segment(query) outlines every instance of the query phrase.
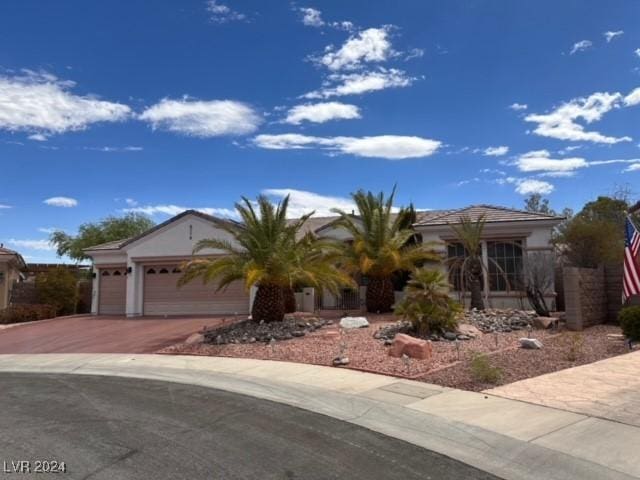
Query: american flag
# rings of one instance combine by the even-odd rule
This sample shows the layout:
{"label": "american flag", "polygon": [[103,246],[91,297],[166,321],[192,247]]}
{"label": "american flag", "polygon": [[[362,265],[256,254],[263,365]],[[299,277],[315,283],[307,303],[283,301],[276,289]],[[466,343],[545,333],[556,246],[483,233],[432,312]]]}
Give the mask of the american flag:
{"label": "american flag", "polygon": [[630,297],[634,295],[640,295],[640,271],[638,255],[640,251],[640,234],[629,217],[627,217],[625,229],[626,231],[625,246],[623,288],[623,304]]}

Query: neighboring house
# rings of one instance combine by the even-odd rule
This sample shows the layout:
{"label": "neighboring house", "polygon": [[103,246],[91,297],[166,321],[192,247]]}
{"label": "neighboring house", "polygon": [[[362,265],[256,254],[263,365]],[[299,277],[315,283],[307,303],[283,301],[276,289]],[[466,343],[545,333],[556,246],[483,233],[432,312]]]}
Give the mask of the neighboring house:
{"label": "neighboring house", "polygon": [[[94,263],[92,310],[93,314],[160,315],[245,314],[249,312],[251,295],[239,282],[220,292],[216,292],[216,286],[196,280],[180,288],[176,284],[181,275],[180,264],[191,258],[193,248],[199,240],[207,238],[232,239],[220,226],[227,221],[190,209],[134,238],[99,245],[86,250]],[[488,258],[493,258],[512,280],[521,273],[524,254],[533,251],[552,251],[551,236],[553,229],[562,219],[558,217],[486,205],[478,205],[456,210],[418,212],[415,228],[424,241],[439,241],[444,255],[453,255],[459,253],[450,224],[457,224],[462,215],[467,215],[474,219],[484,214],[486,218],[485,235],[483,242],[483,257],[488,265]],[[522,292],[508,291],[498,274],[490,268],[490,274],[484,278],[486,296],[491,307],[521,307]],[[345,291],[339,298],[325,293],[315,307],[344,309],[360,307],[367,279],[362,279],[363,286],[356,292]],[[313,231],[320,236],[348,241],[349,237],[346,231],[335,227],[336,217],[312,217],[304,226],[304,231]],[[197,255],[204,257],[220,254],[219,250],[204,250]]]}
{"label": "neighboring house", "polygon": [[6,248],[0,243],[0,310],[6,308],[10,304],[12,290],[15,283],[19,281],[22,277],[21,272],[26,269],[26,265],[22,256],[18,253],[12,250]]}

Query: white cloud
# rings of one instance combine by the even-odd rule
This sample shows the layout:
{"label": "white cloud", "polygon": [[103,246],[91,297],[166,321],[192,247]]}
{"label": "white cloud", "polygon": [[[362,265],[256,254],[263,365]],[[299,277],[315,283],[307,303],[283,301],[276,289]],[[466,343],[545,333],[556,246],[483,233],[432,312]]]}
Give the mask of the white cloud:
{"label": "white cloud", "polygon": [[509,147],[507,146],[498,146],[496,147],[489,147],[485,149],[484,148],[483,155],[486,156],[501,156],[506,155],[509,151]]}
{"label": "white cloud", "polygon": [[528,195],[537,193],[543,195],[547,195],[553,192],[555,187],[550,183],[544,181],[533,179],[521,179],[516,182],[516,187],[515,191],[522,195]]}
{"label": "white cloud", "polygon": [[76,199],[68,197],[58,196],[60,197],[52,197],[45,200],[42,202],[50,206],[60,207],[67,208],[75,207],[78,205],[78,201]]}
{"label": "white cloud", "polygon": [[55,251],[56,249],[54,245],[47,240],[18,239],[9,239],[7,243],[18,248],[24,248],[33,250],[50,251]]}
{"label": "white cloud", "polygon": [[125,203],[130,207],[134,207],[138,205],[138,201],[132,198],[125,198]]}
{"label": "white cloud", "polygon": [[14,132],[19,131],[32,132],[31,139],[39,141],[46,140],[46,136],[85,129],[93,123],[121,121],[129,117],[131,110],[127,105],[101,100],[92,95],[82,96],[71,93],[70,89],[75,86],[75,82],[59,80],[56,76],[46,73],[25,70],[21,76],[0,76],[0,128]]}
{"label": "white cloud", "polygon": [[415,58],[419,58],[423,57],[425,53],[424,49],[418,48],[413,48],[409,51],[408,51],[405,57],[405,61],[407,61]]}
{"label": "white cloud", "polygon": [[266,189],[261,192],[269,197],[274,197],[280,200],[289,195],[288,217],[296,218],[315,210],[315,216],[331,216],[335,214],[331,212],[331,208],[338,208],[346,211],[350,211],[356,208],[352,200],[349,198],[321,195],[313,192],[293,189]]}
{"label": "white cloud", "polygon": [[37,229],[39,232],[47,234],[51,234],[55,232],[56,231],[60,230],[60,229],[53,227],[41,227]]}
{"label": "white cloud", "polygon": [[570,52],[570,55],[587,50],[588,49],[593,45],[591,41],[587,40],[582,40],[580,41],[575,43],[572,48]]}
{"label": "white cloud", "polygon": [[389,38],[389,27],[384,27],[380,28],[369,28],[349,37],[349,39],[335,52],[332,46],[327,47],[326,53],[315,61],[333,71],[343,70],[352,70],[360,68],[366,63],[373,62],[382,62],[386,60],[394,54]]}
{"label": "white cloud", "polygon": [[41,133],[35,133],[33,134],[32,134],[27,137],[29,140],[42,142],[48,140],[48,137],[45,135]]}
{"label": "white cloud", "polygon": [[640,87],[638,87],[631,92],[626,96],[624,97],[623,101],[625,106],[634,106],[640,104]]}
{"label": "white cloud", "polygon": [[331,120],[348,119],[356,119],[361,118],[359,108],[355,105],[336,102],[326,102],[313,104],[298,105],[290,109],[284,122],[287,123],[297,125],[306,120],[315,123],[323,123]]}
{"label": "white cloud", "polygon": [[509,106],[509,108],[515,111],[527,110],[528,106],[527,104],[522,104],[515,102]]}
{"label": "white cloud", "polygon": [[636,163],[634,163],[628,166],[624,171],[625,172],[627,172],[640,171],[640,162]]}
{"label": "white cloud", "polygon": [[520,171],[527,172],[543,171],[550,172],[562,172],[573,171],[577,169],[587,167],[588,163],[585,159],[581,158],[552,159],[549,151],[545,150],[527,152],[520,156],[516,161],[516,165]]}
{"label": "white cloud", "polygon": [[638,48],[634,50],[634,54],[638,57],[640,57],[640,48]]}
{"label": "white cloud", "polygon": [[225,208],[201,207],[202,208],[185,207],[172,204],[161,204],[155,205],[138,206],[122,209],[123,212],[130,213],[139,213],[151,216],[159,214],[174,216],[179,214],[187,210],[196,210],[203,213],[214,216],[228,218],[237,218],[238,216],[236,210]]}
{"label": "white cloud", "polygon": [[329,75],[322,88],[318,90],[310,92],[302,96],[304,98],[314,99],[341,96],[361,94],[392,88],[397,88],[410,86],[417,79],[414,77],[409,77],[404,71],[397,69],[391,69],[379,68],[378,70],[361,73],[339,74],[335,74]]}
{"label": "white cloud", "polygon": [[231,100],[215,100],[205,101],[193,100],[185,97],[181,100],[164,99],[147,109],[138,117],[144,121],[150,122],[154,129],[159,128],[189,136],[204,138],[227,135],[241,135],[254,132],[262,122],[262,118],[247,104]]}
{"label": "white cloud", "polygon": [[418,158],[433,155],[442,144],[438,141],[414,136],[403,136],[389,135],[358,137],[319,137],[296,134],[285,134],[269,135],[263,134],[255,137],[252,142],[259,147],[269,149],[288,149],[321,148],[341,153],[362,157],[396,160],[410,158]]}
{"label": "white cloud", "polygon": [[307,26],[319,27],[326,25],[321,16],[321,11],[314,8],[309,7],[305,7],[298,10],[302,13],[302,23]]}
{"label": "white cloud", "polygon": [[105,146],[101,147],[83,147],[84,150],[94,151],[107,152],[111,153],[112,152],[134,152],[143,151],[143,147],[137,146],[126,146],[122,147],[112,146]]}
{"label": "white cloud", "polygon": [[0,204],[0,210],[5,209],[9,209],[13,208],[12,206],[5,204]]}
{"label": "white cloud", "polygon": [[[619,106],[623,96],[619,93],[596,92],[586,98],[579,98],[573,99],[547,114],[530,114],[525,117],[525,121],[538,123],[533,132],[540,136],[573,141],[587,141],[600,143],[613,144],[631,140],[629,136],[619,137],[606,136],[594,131],[585,131],[583,126],[575,122],[575,120],[582,119],[588,124],[601,119],[604,114]],[[633,101],[632,94],[626,97],[625,101]]]}
{"label": "white cloud", "polygon": [[206,3],[206,8],[210,15],[211,22],[222,24],[232,21],[243,21],[247,19],[246,15],[232,9],[228,6],[219,2],[218,0],[208,0]]}
{"label": "white cloud", "polygon": [[611,42],[615,38],[624,34],[624,30],[619,30],[617,31],[607,31],[603,33],[606,39],[607,43]]}

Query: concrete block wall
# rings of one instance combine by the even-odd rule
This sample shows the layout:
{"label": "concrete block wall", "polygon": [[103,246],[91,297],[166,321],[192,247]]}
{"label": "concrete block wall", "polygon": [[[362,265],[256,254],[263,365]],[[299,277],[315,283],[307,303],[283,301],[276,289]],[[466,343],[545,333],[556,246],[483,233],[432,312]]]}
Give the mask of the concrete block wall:
{"label": "concrete block wall", "polygon": [[604,266],[596,269],[571,267],[565,267],[563,271],[563,279],[565,299],[565,308],[567,320],[567,327],[572,330],[582,330],[587,327],[605,322],[608,318],[608,302]]}

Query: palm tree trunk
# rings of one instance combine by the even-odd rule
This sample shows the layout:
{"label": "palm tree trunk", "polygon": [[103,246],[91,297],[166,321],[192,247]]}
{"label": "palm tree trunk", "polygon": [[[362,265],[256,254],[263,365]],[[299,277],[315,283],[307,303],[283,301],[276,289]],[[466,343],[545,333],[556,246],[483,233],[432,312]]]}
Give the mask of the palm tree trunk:
{"label": "palm tree trunk", "polygon": [[292,313],[296,311],[296,303],[295,294],[293,288],[289,287],[283,287],[284,307],[284,313]]}
{"label": "palm tree trunk", "polygon": [[384,313],[392,311],[392,307],[395,301],[393,282],[390,277],[370,277],[366,292],[366,307],[368,312],[373,313]]}
{"label": "palm tree trunk", "polygon": [[470,275],[470,279],[471,307],[472,309],[483,310],[485,309],[482,293],[481,277],[478,275]]}
{"label": "palm tree trunk", "polygon": [[282,287],[278,285],[266,284],[264,285],[259,285],[257,290],[252,309],[252,319],[257,322],[264,320],[265,322],[282,321],[284,317],[284,299]]}

